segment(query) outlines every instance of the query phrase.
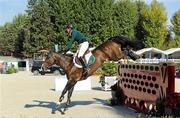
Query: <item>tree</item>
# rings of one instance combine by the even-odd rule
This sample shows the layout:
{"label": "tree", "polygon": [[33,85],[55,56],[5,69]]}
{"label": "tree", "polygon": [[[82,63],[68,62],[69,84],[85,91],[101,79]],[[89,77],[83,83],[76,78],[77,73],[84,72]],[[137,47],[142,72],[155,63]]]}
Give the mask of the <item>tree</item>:
{"label": "tree", "polygon": [[21,53],[22,55],[23,47],[23,42],[24,40],[22,34],[21,34],[23,29],[25,25],[26,19],[26,15],[22,14],[20,14],[16,15],[13,19],[13,22],[11,23],[6,23],[2,28],[1,26],[0,33],[0,52],[4,53],[5,52],[13,53],[14,56],[19,54]]}
{"label": "tree", "polygon": [[174,13],[173,17],[171,18],[171,22],[173,26],[173,30],[175,34],[180,36],[180,8],[178,11]]}
{"label": "tree", "polygon": [[137,5],[133,2],[129,0],[122,0],[115,3],[114,16],[115,16],[114,21],[115,22],[114,26],[116,27],[115,30],[117,31],[118,35],[124,35],[132,39],[135,39],[135,28],[137,25],[138,18]]}
{"label": "tree", "polygon": [[180,36],[176,36],[173,40],[169,41],[167,47],[165,48],[175,48],[180,47]]}
{"label": "tree", "polygon": [[25,48],[24,54],[31,56],[32,56],[33,53],[41,49],[46,48],[51,49],[53,45],[56,38],[56,33],[54,32],[53,25],[51,22],[49,14],[49,7],[46,1],[47,0],[29,0],[28,3],[28,8],[27,12],[28,18],[27,28],[28,30],[27,35],[29,35],[24,43],[24,50]]}
{"label": "tree", "polygon": [[147,8],[149,6],[147,5],[146,5],[144,1],[142,1],[138,0],[140,1],[136,1],[137,6],[138,18],[137,24],[135,30],[135,32],[136,38],[139,43],[139,47],[141,50],[144,46],[143,41],[145,35],[143,31],[143,24],[142,26],[143,18],[141,12],[142,10]]}
{"label": "tree", "polygon": [[11,23],[7,23],[4,25],[5,26],[1,28],[0,33],[0,45],[1,43],[0,50],[2,52],[6,52],[13,53],[15,49],[15,41],[17,37],[16,29],[15,28],[13,24]]}
{"label": "tree", "polygon": [[167,19],[166,17],[165,10],[162,4],[159,3],[155,0],[153,0],[150,6],[141,10],[142,20],[142,24],[144,36],[143,43],[145,47],[151,47],[162,48],[167,34],[166,23]]}
{"label": "tree", "polygon": [[175,12],[171,19],[171,22],[173,26],[170,28],[173,29],[169,31],[171,31],[169,34],[171,37],[170,33],[174,32],[175,33],[175,37],[173,39],[166,42],[166,47],[169,48],[175,48],[180,47],[180,9],[176,12]]}
{"label": "tree", "polygon": [[18,15],[14,17],[13,22],[14,26],[16,29],[17,38],[16,38],[15,42],[14,46],[15,44],[14,56],[22,57],[24,56],[23,53],[24,50],[23,45],[26,38],[25,33],[26,29],[25,28],[27,21],[27,16],[24,14],[18,14]]}

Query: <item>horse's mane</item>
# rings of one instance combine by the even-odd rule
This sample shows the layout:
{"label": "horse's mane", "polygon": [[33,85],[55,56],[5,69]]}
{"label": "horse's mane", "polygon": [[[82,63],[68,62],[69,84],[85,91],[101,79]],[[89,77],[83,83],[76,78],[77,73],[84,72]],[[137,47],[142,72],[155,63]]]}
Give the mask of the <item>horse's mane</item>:
{"label": "horse's mane", "polygon": [[135,45],[136,44],[132,41],[129,41],[131,40],[126,37],[122,36],[114,36],[116,37],[112,37],[108,39],[116,43],[121,44],[122,47],[131,46],[129,47],[134,47]]}
{"label": "horse's mane", "polygon": [[106,44],[110,41],[112,41],[116,43],[121,45],[121,48],[130,48],[128,47],[132,48],[136,50],[137,48],[137,43],[136,45],[137,42],[132,41],[128,38],[124,36],[116,36],[112,37],[107,40],[97,47],[96,46],[95,50],[103,48],[104,47],[108,45]]}

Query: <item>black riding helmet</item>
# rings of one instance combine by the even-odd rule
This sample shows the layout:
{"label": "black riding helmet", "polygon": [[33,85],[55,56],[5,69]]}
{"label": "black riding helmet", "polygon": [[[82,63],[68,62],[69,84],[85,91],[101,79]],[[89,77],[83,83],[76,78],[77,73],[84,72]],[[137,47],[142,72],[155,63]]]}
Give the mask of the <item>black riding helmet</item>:
{"label": "black riding helmet", "polygon": [[66,27],[64,28],[69,28],[73,29],[73,25],[72,24],[68,24],[64,26]]}

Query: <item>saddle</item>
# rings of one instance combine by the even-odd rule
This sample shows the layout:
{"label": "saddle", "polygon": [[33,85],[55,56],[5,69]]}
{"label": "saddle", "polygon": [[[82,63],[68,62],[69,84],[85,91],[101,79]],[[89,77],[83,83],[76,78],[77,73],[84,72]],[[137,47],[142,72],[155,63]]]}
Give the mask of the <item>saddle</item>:
{"label": "saddle", "polygon": [[[95,59],[95,58],[90,49],[88,48],[83,56],[84,60],[85,59],[87,65],[88,63],[88,67],[89,66],[94,63]],[[82,66],[79,59],[77,55],[79,54],[77,52],[74,56],[73,61],[74,65],[79,68],[80,68],[84,67]]]}

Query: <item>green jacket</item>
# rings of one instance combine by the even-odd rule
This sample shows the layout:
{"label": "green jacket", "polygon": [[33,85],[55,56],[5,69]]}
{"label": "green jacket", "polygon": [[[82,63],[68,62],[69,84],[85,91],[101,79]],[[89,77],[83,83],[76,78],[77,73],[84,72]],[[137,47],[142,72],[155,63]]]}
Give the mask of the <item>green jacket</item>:
{"label": "green jacket", "polygon": [[88,41],[88,39],[80,32],[76,30],[72,30],[71,34],[69,35],[69,39],[67,43],[66,50],[67,51],[68,51],[72,48],[72,44],[76,41],[78,44],[82,43],[86,41]]}

